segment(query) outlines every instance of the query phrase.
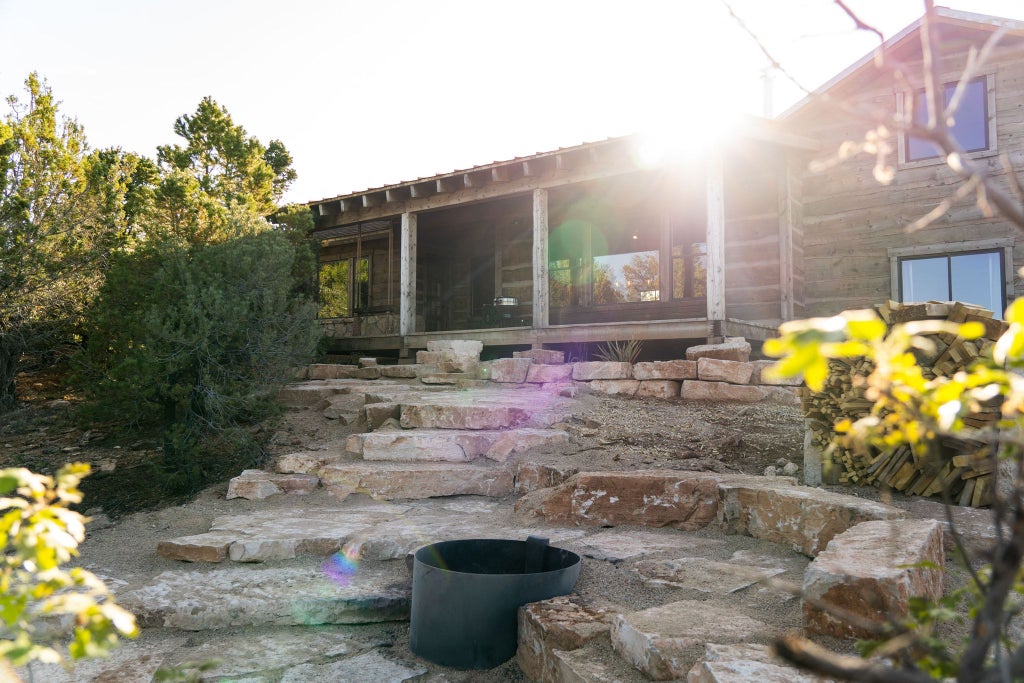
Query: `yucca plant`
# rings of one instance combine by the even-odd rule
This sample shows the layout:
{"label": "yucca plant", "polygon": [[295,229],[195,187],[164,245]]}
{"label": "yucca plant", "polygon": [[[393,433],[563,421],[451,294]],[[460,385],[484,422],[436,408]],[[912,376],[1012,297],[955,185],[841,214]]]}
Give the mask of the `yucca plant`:
{"label": "yucca plant", "polygon": [[596,350],[595,355],[598,360],[609,362],[616,362],[635,363],[641,351],[642,343],[638,340],[632,339],[628,341],[613,341],[604,343]]}

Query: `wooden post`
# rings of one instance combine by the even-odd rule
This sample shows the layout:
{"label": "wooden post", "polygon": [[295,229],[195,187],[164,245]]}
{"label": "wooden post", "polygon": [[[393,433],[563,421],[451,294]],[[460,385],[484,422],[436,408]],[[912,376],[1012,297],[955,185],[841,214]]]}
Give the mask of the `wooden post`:
{"label": "wooden post", "polygon": [[706,231],[707,253],[707,320],[724,320],[726,316],[725,287],[725,237],[724,186],[723,163],[720,153],[715,152],[708,156],[706,167]]}
{"label": "wooden post", "polygon": [[416,213],[406,212],[401,217],[400,262],[400,303],[399,334],[404,337],[416,331],[416,295],[417,217]]}
{"label": "wooden post", "polygon": [[548,248],[548,194],[546,189],[534,189],[533,194],[533,324],[534,329],[548,328],[549,324],[549,315]]}
{"label": "wooden post", "polygon": [[780,316],[783,321],[791,320],[795,317],[794,306],[794,236],[791,175],[788,163],[782,162],[782,176],[779,182],[778,196],[779,200],[779,239],[780,287],[781,301]]}

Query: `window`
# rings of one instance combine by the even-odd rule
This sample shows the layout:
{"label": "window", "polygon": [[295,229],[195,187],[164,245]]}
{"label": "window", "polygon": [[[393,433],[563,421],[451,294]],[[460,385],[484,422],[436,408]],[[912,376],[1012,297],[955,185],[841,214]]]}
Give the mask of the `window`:
{"label": "window", "polygon": [[[982,76],[969,81],[966,85],[955,115],[951,133],[963,149],[968,152],[977,152],[995,149],[992,138],[994,129],[990,121],[990,104],[989,97],[990,89],[989,76]],[[939,158],[940,151],[929,141],[912,136],[903,136],[901,154],[903,162],[912,162]],[[912,106],[913,122],[924,126],[927,122],[929,113],[924,90],[914,92]],[[948,105],[955,91],[957,83],[944,84],[944,103]],[[906,108],[906,100],[902,99],[902,104]]]}
{"label": "window", "polygon": [[358,258],[358,266],[354,257],[320,264],[318,273],[319,295],[319,318],[327,318],[348,317],[353,315],[354,309],[369,307],[370,280],[369,273],[369,258]]}
{"label": "window", "polygon": [[916,257],[899,258],[900,300],[905,302],[946,301],[959,301],[983,306],[1001,316],[1005,306],[1005,277],[1003,268],[1004,254],[1002,249]]}
{"label": "window", "polygon": [[549,247],[549,299],[552,307],[602,305],[661,301],[659,231],[654,227],[643,226],[614,228],[568,223],[557,228]]}

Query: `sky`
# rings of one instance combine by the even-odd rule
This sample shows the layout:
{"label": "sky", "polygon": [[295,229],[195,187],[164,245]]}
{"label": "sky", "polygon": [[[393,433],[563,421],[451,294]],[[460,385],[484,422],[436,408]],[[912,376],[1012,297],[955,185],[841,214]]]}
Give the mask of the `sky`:
{"label": "sky", "polygon": [[[763,114],[765,107],[763,72],[769,61],[718,0],[53,0],[0,0],[0,95],[21,94],[26,74],[35,70],[49,82],[64,114],[79,120],[92,148],[117,147],[154,157],[157,145],[178,143],[172,128],[176,117],[194,112],[200,100],[209,94],[260,141],[281,140],[291,153],[298,177],[284,199],[305,202],[619,135],[668,128],[700,131],[729,111]],[[730,4],[791,75],[807,88],[816,87],[875,47],[877,39],[853,25],[830,0],[730,0]],[[848,0],[850,6],[889,37],[923,12],[921,0]],[[1024,4],[1019,0],[946,0],[946,7],[1024,20]],[[771,110],[778,114],[802,94],[781,74],[774,75]]]}

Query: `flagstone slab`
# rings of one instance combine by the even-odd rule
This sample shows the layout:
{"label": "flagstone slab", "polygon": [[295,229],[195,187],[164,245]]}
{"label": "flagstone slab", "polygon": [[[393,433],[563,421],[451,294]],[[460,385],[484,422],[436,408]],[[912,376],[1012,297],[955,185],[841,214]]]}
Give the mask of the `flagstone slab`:
{"label": "flagstone slab", "polygon": [[704,656],[687,674],[687,683],[750,683],[754,681],[761,683],[835,683],[831,679],[827,679],[804,672],[773,656],[768,646],[755,644],[733,645],[707,644]]}
{"label": "flagstone slab", "polygon": [[618,614],[612,622],[611,639],[613,649],[651,680],[670,680],[684,677],[702,655],[707,642],[726,643],[746,643],[759,640],[766,643],[775,633],[767,624],[738,613],[735,609],[706,601],[683,600],[629,614]]}
{"label": "flagstone slab", "polygon": [[376,650],[348,658],[323,664],[303,664],[290,669],[281,677],[280,683],[310,683],[314,681],[362,681],[376,683],[400,683],[416,679],[427,673],[428,669],[421,664],[404,662],[386,656]]}
{"label": "flagstone slab", "polygon": [[241,633],[231,630],[205,632],[200,642],[191,642],[171,653],[163,662],[168,666],[178,666],[191,662],[218,661],[217,665],[205,674],[207,680],[236,679],[250,677],[259,680],[269,678],[276,681],[277,671],[312,662],[358,655],[372,647],[372,643],[355,633],[352,626],[321,625],[315,628],[289,627],[265,627],[248,629]]}
{"label": "flagstone slab", "polygon": [[638,558],[655,553],[685,550],[695,552],[699,549],[707,550],[724,546],[724,542],[717,539],[700,538],[689,535],[671,534],[660,534],[642,531],[629,531],[607,530],[589,536],[581,543],[582,552],[587,556],[595,559],[609,561],[614,563]]}
{"label": "flagstone slab", "polygon": [[381,499],[416,499],[460,495],[477,495],[499,497],[510,495],[513,489],[513,476],[510,468],[497,465],[480,465],[468,463],[393,463],[380,461],[372,463],[329,464],[320,469],[320,478],[325,487],[340,486]]}
{"label": "flagstone slab", "polygon": [[319,566],[276,568],[233,567],[206,571],[164,571],[143,587],[121,594],[118,598],[119,604],[134,613],[142,627],[176,628],[189,631],[238,627],[276,625],[354,624],[404,620],[408,618],[411,586],[398,572],[360,567],[347,583],[333,581]]}
{"label": "flagstone slab", "polygon": [[161,667],[168,656],[187,642],[188,638],[178,632],[160,631],[142,632],[138,640],[124,641],[111,651],[108,657],[76,660],[73,669],[66,669],[60,664],[32,663],[31,677],[27,666],[15,670],[23,682],[34,681],[41,683],[151,683],[157,669]]}
{"label": "flagstone slab", "polygon": [[649,583],[693,590],[711,594],[725,595],[736,592],[785,572],[785,569],[753,566],[717,561],[701,557],[685,557],[673,559],[643,560],[632,568]]}

